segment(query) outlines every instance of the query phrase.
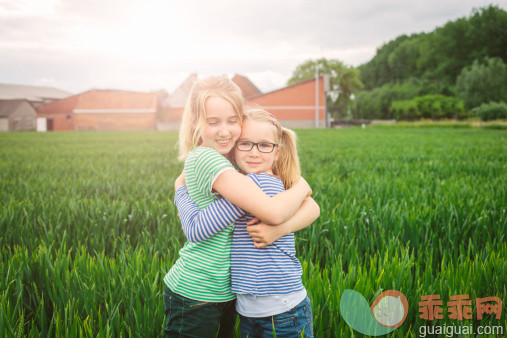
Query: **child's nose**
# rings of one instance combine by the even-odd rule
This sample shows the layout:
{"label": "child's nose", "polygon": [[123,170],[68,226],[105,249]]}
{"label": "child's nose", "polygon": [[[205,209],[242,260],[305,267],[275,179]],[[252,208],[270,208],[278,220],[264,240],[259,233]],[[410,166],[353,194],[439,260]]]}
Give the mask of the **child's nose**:
{"label": "child's nose", "polygon": [[221,124],[219,130],[220,135],[228,135],[229,133],[227,126],[225,124]]}
{"label": "child's nose", "polygon": [[254,145],[251,150],[250,152],[250,156],[259,156],[259,151],[257,147],[257,145]]}

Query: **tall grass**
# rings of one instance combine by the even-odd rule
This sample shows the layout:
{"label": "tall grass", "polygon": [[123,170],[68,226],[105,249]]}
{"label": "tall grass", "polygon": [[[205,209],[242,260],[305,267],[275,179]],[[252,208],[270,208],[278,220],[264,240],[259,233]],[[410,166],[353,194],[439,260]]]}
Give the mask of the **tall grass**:
{"label": "tall grass", "polygon": [[[429,324],[419,318],[418,302],[422,295],[439,293],[445,305],[451,295],[469,294],[471,299],[495,295],[505,301],[501,321],[486,315],[481,323],[473,320],[474,325],[505,325],[507,285],[506,153],[505,131],[496,130],[460,129],[374,129],[298,130],[303,174],[313,188],[315,199],[321,208],[321,216],[313,225],[297,234],[297,253],[303,265],[303,281],[311,297],[316,337],[351,336],[353,332],[339,316],[339,299],[344,289],[354,289],[363,294],[370,304],[382,290],[397,289],[405,294],[409,303],[409,314],[404,324],[389,336],[417,336],[417,327]],[[84,133],[26,133],[0,134],[0,241],[1,245],[0,300],[0,336],[155,336],[161,333],[164,319],[162,295],[164,275],[176,259],[184,239],[173,203],[173,182],[181,170],[175,147],[177,133],[137,132]],[[432,325],[468,325],[445,318]]]}

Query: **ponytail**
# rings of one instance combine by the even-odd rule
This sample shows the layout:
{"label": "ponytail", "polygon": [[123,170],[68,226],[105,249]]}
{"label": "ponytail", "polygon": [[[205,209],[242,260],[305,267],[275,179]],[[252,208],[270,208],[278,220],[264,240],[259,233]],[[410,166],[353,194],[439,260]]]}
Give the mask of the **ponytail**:
{"label": "ponytail", "polygon": [[288,189],[299,181],[301,174],[297,149],[297,136],[292,130],[282,127],[281,128],[281,135],[279,149],[280,150],[278,159],[273,170],[274,174],[278,175],[283,182],[286,189]]}

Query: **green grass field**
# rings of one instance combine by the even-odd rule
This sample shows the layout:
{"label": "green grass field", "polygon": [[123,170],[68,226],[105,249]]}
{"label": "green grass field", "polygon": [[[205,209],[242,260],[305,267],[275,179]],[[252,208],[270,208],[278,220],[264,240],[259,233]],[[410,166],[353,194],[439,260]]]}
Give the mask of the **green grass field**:
{"label": "green grass field", "polygon": [[[321,216],[314,224],[296,234],[297,253],[304,269],[303,280],[312,302],[315,335],[319,337],[360,336],[352,331],[340,316],[339,303],[343,289],[353,289],[363,294],[370,305],[382,290],[396,289],[404,293],[409,303],[409,313],[403,325],[389,336],[417,336],[421,325],[474,325],[506,326],[507,308],[507,191],[507,132],[500,130],[427,128],[419,129],[353,128],[345,130],[298,130],[303,175],[313,188],[314,198],[321,207]],[[0,336],[158,336],[163,328],[163,276],[178,257],[178,251],[185,241],[173,202],[173,182],[183,167],[176,160],[176,132],[64,132],[58,133],[0,133],[0,240],[1,248],[0,291]],[[448,318],[445,305],[452,295],[468,294],[473,303],[473,320],[459,322]],[[439,294],[444,304],[444,319],[430,322],[419,318],[421,295]],[[480,323],[476,318],[475,298],[497,296],[504,301],[502,317],[499,321],[487,314]]]}

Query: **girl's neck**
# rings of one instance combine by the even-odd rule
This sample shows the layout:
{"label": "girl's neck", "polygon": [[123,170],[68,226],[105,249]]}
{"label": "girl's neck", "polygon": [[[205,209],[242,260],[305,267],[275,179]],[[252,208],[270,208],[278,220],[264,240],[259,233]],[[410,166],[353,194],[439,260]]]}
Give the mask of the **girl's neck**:
{"label": "girl's neck", "polygon": [[[272,176],[277,176],[275,175],[274,175],[272,170],[270,168],[270,170],[259,172],[253,173],[256,174],[262,174],[262,173]],[[246,173],[242,172],[242,173],[246,175]]]}

